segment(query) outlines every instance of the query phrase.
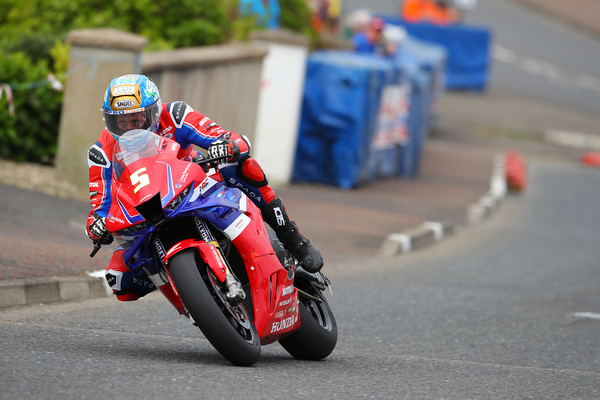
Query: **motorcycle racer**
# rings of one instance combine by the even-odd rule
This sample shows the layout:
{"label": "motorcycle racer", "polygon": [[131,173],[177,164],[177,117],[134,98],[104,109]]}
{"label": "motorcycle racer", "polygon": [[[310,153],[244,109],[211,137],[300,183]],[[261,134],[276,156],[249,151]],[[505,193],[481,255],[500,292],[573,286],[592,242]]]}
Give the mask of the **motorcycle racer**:
{"label": "motorcycle racer", "polygon": [[[98,140],[88,150],[89,184],[91,209],[87,221],[87,235],[94,241],[99,240],[106,231],[105,223],[111,204],[112,153],[118,138],[126,132],[135,129],[144,129],[174,140],[180,144],[179,159],[193,161],[197,157],[202,158],[193,148],[193,144],[206,150],[208,158],[218,158],[219,170],[227,186],[241,188],[261,211],[263,218],[275,232],[280,240],[301,263],[302,267],[309,272],[318,272],[323,266],[322,256],[298,230],[295,222],[291,221],[281,200],[275,194],[258,162],[250,157],[251,142],[245,136],[223,129],[209,118],[181,101],[162,103],[158,89],[151,79],[143,75],[132,74],[114,78],[105,92],[102,109],[105,127]],[[136,274],[129,271],[122,258],[124,248],[120,245],[112,256],[106,271],[106,280],[120,301],[134,301],[154,290],[155,286],[143,271]],[[102,244],[112,244],[113,237],[109,236]]]}

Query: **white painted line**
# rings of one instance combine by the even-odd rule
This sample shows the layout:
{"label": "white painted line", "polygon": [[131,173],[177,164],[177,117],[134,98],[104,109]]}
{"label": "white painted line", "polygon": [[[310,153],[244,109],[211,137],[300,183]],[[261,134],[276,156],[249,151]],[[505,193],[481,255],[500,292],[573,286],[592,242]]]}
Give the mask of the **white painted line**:
{"label": "white painted line", "polygon": [[492,50],[492,54],[494,58],[500,61],[511,64],[512,63],[516,62],[517,56],[514,52],[508,49],[498,45],[494,45]]}
{"label": "white painted line", "polygon": [[577,313],[572,313],[571,316],[580,318],[599,319],[600,319],[600,315],[599,313],[585,312],[575,312]]}
{"label": "white painted line", "polygon": [[434,235],[434,240],[439,241],[443,239],[443,226],[441,223],[428,221],[423,223],[424,228],[432,230]]}
{"label": "white painted line", "polygon": [[600,79],[595,78],[584,74],[579,74],[575,79],[575,84],[583,88],[596,91],[600,91]]}
{"label": "white painted line", "polygon": [[394,241],[399,242],[401,247],[401,253],[407,253],[411,251],[411,239],[408,235],[404,234],[393,233],[393,234],[388,235],[388,239]]}
{"label": "white painted line", "polygon": [[531,57],[521,56],[509,49],[499,45],[495,44],[492,49],[492,57],[498,61],[513,65],[518,68],[539,77],[547,78],[551,83],[567,90],[574,91],[581,89],[585,89],[600,92],[600,79],[584,74],[563,72],[559,66],[540,60]]}
{"label": "white painted line", "polygon": [[600,135],[596,135],[577,132],[573,132],[558,130],[550,130],[545,133],[545,140],[550,143],[565,147],[580,149],[587,149],[600,150]]}

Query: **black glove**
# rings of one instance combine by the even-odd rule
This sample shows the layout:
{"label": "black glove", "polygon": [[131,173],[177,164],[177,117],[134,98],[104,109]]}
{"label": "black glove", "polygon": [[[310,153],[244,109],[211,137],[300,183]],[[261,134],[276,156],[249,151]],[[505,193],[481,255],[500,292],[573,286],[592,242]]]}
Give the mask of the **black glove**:
{"label": "black glove", "polygon": [[211,144],[207,150],[207,154],[209,158],[218,158],[217,162],[219,163],[234,162],[238,160],[240,156],[240,150],[238,144],[226,138],[223,137],[218,139]]}
{"label": "black glove", "polygon": [[[96,213],[93,214],[94,220],[89,227],[90,238],[95,241],[100,240],[106,231],[105,218],[100,216]],[[109,235],[103,239],[100,244],[105,245],[111,244],[114,240],[112,236],[113,235]]]}

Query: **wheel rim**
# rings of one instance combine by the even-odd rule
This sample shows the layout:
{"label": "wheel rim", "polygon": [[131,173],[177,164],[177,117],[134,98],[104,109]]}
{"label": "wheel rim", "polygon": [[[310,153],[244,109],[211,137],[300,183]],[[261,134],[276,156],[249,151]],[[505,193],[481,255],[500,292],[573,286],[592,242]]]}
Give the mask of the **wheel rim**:
{"label": "wheel rim", "polygon": [[252,329],[252,324],[249,318],[246,310],[242,305],[242,303],[231,303],[224,293],[222,291],[213,273],[209,269],[208,275],[211,291],[216,300],[219,307],[225,316],[234,328],[243,339],[248,342],[253,343],[258,339],[255,329]]}
{"label": "wheel rim", "polygon": [[330,331],[333,329],[333,322],[329,313],[322,306],[322,305],[312,300],[307,300],[303,299],[303,302],[310,313],[323,329]]}

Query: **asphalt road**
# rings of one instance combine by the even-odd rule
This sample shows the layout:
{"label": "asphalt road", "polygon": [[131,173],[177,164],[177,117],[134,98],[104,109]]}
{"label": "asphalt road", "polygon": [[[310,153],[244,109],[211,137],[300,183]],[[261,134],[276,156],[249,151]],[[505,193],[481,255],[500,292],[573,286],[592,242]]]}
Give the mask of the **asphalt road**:
{"label": "asphalt road", "polygon": [[586,112],[597,114],[600,110],[600,71],[597,67],[600,63],[600,42],[588,35],[574,30],[561,23],[538,14],[520,4],[506,0],[480,0],[476,8],[468,14],[467,23],[486,26],[492,30],[494,37],[492,72],[490,88],[527,96]]}
{"label": "asphalt road", "polygon": [[247,399],[360,398],[459,399],[490,398],[596,398],[600,397],[600,305],[598,263],[600,255],[597,200],[600,196],[599,173],[566,163],[538,162],[530,167],[530,188],[524,195],[508,197],[500,211],[484,224],[463,229],[461,233],[426,252],[416,252],[396,259],[365,258],[331,268],[328,273],[334,283],[331,304],[337,317],[340,336],[336,351],[323,362],[296,362],[277,344],[265,346],[260,361],[252,368],[232,367],[217,354],[205,339],[158,294],[132,304],[122,304],[111,298],[3,310],[0,322],[0,378],[2,399],[41,398],[186,398],[203,399],[243,397]]}
{"label": "asphalt road", "polygon": [[[498,90],[532,98],[588,113],[597,114],[600,110],[600,64],[600,43],[595,38],[566,26],[557,20],[542,16],[517,2],[508,0],[479,0],[476,7],[467,14],[466,23],[489,28],[493,35],[492,61],[489,89]],[[399,14],[403,0],[343,0],[344,12],[361,8],[370,10],[375,13]]]}

